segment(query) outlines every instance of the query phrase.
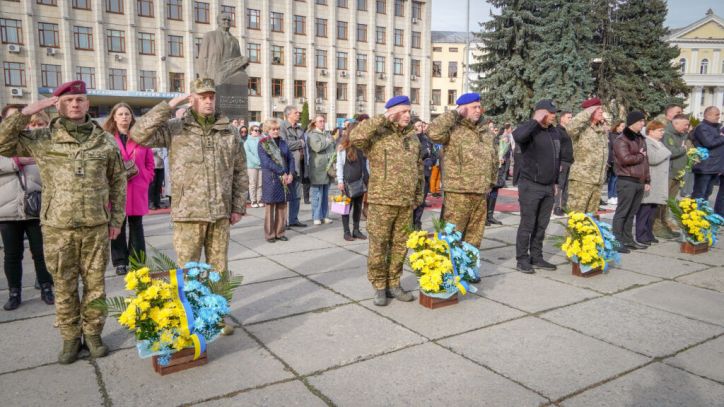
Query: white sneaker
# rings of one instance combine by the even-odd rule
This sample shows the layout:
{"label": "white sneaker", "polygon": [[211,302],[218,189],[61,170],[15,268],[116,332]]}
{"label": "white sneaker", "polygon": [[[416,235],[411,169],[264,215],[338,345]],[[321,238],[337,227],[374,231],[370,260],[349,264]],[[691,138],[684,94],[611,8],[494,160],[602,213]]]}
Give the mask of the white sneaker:
{"label": "white sneaker", "polygon": [[611,205],[617,205],[618,203],[618,198],[616,197],[614,197],[609,200]]}
{"label": "white sneaker", "polygon": [[322,221],[320,220],[314,220],[313,223],[315,225],[321,225],[322,223]]}
{"label": "white sneaker", "polygon": [[325,224],[329,224],[333,223],[333,220],[329,218],[324,218],[322,222]]}
{"label": "white sneaker", "polygon": [[257,208],[260,206],[256,203],[252,203],[251,206],[253,208]]}
{"label": "white sneaker", "polygon": [[258,207],[260,207],[260,208],[265,206],[265,204],[263,203],[258,203]]}

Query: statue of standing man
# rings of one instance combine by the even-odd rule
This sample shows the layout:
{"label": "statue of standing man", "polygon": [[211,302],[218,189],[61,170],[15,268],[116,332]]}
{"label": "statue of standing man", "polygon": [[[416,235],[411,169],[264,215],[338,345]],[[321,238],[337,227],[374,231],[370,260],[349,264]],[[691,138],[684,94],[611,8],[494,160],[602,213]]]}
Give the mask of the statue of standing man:
{"label": "statue of standing man", "polygon": [[239,41],[229,32],[231,25],[231,16],[226,13],[220,13],[217,18],[218,28],[205,34],[202,41],[197,62],[197,71],[200,78],[212,78],[216,84],[221,84],[232,75],[238,72],[243,72],[246,67],[249,63],[248,58],[242,55]]}

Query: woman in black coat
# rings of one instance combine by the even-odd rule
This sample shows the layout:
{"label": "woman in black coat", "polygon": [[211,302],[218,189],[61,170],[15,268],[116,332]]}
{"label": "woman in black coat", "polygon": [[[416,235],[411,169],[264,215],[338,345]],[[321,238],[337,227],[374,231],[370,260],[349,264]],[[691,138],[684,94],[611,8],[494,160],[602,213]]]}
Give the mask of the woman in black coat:
{"label": "woman in black coat", "polygon": [[291,173],[294,169],[294,159],[284,140],[280,138],[280,125],[277,119],[268,119],[263,124],[262,130],[265,136],[259,141],[258,150],[262,173],[262,201],[265,205],[265,219],[264,224],[265,238],[270,244],[278,240],[285,241],[289,240],[284,236],[285,232],[286,207],[290,197],[288,185],[293,181]]}

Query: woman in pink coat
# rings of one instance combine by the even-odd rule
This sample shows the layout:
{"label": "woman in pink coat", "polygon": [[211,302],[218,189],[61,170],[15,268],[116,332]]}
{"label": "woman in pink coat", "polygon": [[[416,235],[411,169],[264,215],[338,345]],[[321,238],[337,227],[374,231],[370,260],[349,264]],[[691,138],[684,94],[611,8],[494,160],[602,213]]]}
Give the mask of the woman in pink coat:
{"label": "woman in pink coat", "polygon": [[[154,175],[154,161],[152,149],[140,146],[128,137],[129,131],[136,122],[130,106],[125,103],[118,103],[113,107],[107,120],[104,125],[104,129],[115,137],[124,163],[131,161],[135,162],[136,171],[125,165],[129,176],[127,188],[126,209],[126,218],[117,239],[111,241],[112,264],[116,269],[116,274],[123,275],[127,273],[129,261],[129,256],[136,252],[146,252],[142,220],[143,216],[148,213],[148,189]],[[126,235],[126,223],[129,230]],[[137,175],[132,175],[135,171]]]}

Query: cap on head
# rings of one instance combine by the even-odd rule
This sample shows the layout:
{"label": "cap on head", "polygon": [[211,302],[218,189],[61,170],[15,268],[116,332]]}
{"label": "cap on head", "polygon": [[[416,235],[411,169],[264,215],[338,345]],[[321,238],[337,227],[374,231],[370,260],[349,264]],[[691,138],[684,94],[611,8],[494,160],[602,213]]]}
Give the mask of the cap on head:
{"label": "cap on head", "polygon": [[191,86],[191,93],[198,94],[209,92],[216,92],[214,80],[209,78],[199,78],[192,81]]}
{"label": "cap on head", "polygon": [[462,95],[456,100],[456,104],[459,106],[475,102],[479,102],[481,99],[479,94],[477,93],[466,93]]}
{"label": "cap on head", "polygon": [[626,126],[629,126],[639,121],[644,120],[645,120],[645,117],[643,113],[639,111],[631,111],[627,116],[626,122]]}
{"label": "cap on head", "polygon": [[87,95],[85,81],[79,80],[64,83],[57,87],[53,93],[53,96],[59,97],[63,95]]}
{"label": "cap on head", "polygon": [[388,100],[385,105],[385,109],[389,109],[396,106],[401,105],[411,105],[411,103],[409,97],[402,95],[398,96],[395,96]]}
{"label": "cap on head", "polygon": [[602,104],[601,100],[598,98],[592,98],[585,100],[581,105],[583,109],[586,109],[590,107],[597,106],[601,106]]}
{"label": "cap on head", "polygon": [[551,99],[543,99],[538,102],[535,106],[535,111],[543,109],[548,111],[550,113],[556,113],[560,112],[560,110],[554,103]]}

